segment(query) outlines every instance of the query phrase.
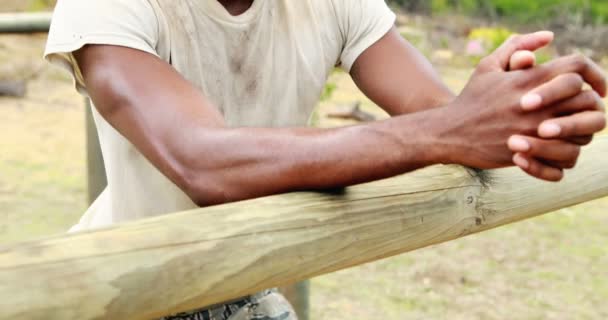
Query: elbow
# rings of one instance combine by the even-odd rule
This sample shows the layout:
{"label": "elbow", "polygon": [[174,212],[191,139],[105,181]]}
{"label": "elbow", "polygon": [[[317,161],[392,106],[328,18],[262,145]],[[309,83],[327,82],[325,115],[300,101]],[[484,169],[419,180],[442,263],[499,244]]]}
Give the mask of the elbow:
{"label": "elbow", "polygon": [[[226,154],[216,142],[224,140],[214,134],[215,130],[206,129],[202,131],[190,131],[187,135],[206,138],[190,139],[190,143],[186,146],[181,143],[168,143],[163,147],[158,148],[161,156],[164,160],[160,162],[168,166],[168,168],[161,168],[161,172],[171,172],[172,181],[199,207],[203,207],[242,200],[238,195],[242,184],[235,180],[235,169]],[[178,136],[172,141],[183,141],[188,138]],[[217,153],[211,154],[201,150],[218,150]]]}
{"label": "elbow", "polygon": [[208,186],[214,183],[205,178],[203,173],[194,171],[190,168],[182,166],[178,171],[177,175],[176,184],[192,201],[195,204],[199,207],[204,207],[212,205],[211,196]]}
{"label": "elbow", "polygon": [[186,168],[182,167],[179,172],[177,182],[178,187],[199,207],[204,207],[226,203],[238,200],[231,196],[229,190],[226,186],[226,182],[217,175],[205,170],[194,170],[190,168]]}

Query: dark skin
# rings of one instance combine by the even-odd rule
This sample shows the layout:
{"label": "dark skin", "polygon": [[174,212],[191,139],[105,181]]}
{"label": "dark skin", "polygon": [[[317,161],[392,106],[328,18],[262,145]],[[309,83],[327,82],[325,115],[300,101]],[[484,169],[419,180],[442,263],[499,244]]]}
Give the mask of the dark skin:
{"label": "dark skin", "polygon": [[[299,128],[230,128],[225,126],[222,116],[209,100],[165,62],[147,53],[122,47],[97,45],[87,46],[75,53],[89,93],[101,115],[139,149],[150,161],[198,204],[204,206],[299,190],[316,190],[346,186],[393,176],[433,164],[455,163],[483,169],[498,168],[513,165],[514,153],[527,160],[526,172],[541,179],[556,181],[562,178],[564,168],[573,167],[581,148],[574,140],[591,136],[606,126],[599,96],[606,93],[605,79],[595,64],[582,57],[561,58],[543,66],[508,72],[510,63],[530,66],[523,60],[513,61],[514,54],[523,50],[535,50],[551,41],[546,34],[533,34],[514,38],[482,62],[461,94],[455,99],[420,55],[393,30],[359,57],[351,73],[361,90],[392,115],[391,119],[364,125],[333,129]],[[558,136],[542,138],[542,125],[558,121],[562,128]],[[230,13],[240,14],[248,8],[238,1],[221,1]],[[540,94],[542,100],[534,105],[522,103],[522,97],[531,92]],[[521,146],[509,140],[522,138],[531,146],[525,150],[516,150]],[[595,91],[582,91],[583,81],[591,84]]]}

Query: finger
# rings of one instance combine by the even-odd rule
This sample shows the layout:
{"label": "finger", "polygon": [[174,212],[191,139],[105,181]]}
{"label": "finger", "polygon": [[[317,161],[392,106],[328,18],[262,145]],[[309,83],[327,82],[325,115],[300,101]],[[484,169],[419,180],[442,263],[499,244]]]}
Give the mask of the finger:
{"label": "finger", "polygon": [[520,70],[528,69],[534,67],[536,63],[536,55],[531,51],[526,50],[522,50],[514,53],[511,58],[508,69],[509,71]]}
{"label": "finger", "polygon": [[549,107],[549,111],[551,115],[558,117],[567,116],[584,111],[598,111],[605,112],[605,104],[601,97],[594,91],[590,90],[586,90],[573,97],[559,102]]}
{"label": "finger", "polygon": [[594,136],[591,135],[589,136],[575,137],[567,138],[564,140],[581,146],[585,146],[590,144],[593,140]]}
{"label": "finger", "polygon": [[549,140],[526,136],[520,135],[514,135],[509,139],[508,144],[510,150],[516,153],[521,153],[534,158],[567,163],[576,162],[580,154],[581,146],[567,142],[563,140]]}
{"label": "finger", "polygon": [[554,161],[536,158],[536,160],[545,165],[547,165],[554,168],[562,170],[572,169],[576,166],[578,159],[574,159],[573,161],[563,162],[565,161]]}
{"label": "finger", "polygon": [[580,93],[582,91],[584,83],[582,77],[576,73],[567,73],[558,75],[548,82],[543,84],[525,95],[521,99],[521,106],[523,110],[528,111],[536,110],[555,103],[561,100],[573,97]]}
{"label": "finger", "polygon": [[599,66],[589,58],[578,54],[568,56],[554,60],[543,65],[536,69],[536,73],[546,79],[551,79],[561,74],[570,73],[577,73],[581,75],[586,83],[588,83],[601,97],[606,97],[607,89],[607,83],[605,74]]}
{"label": "finger", "polygon": [[513,156],[513,162],[525,172],[534,177],[544,180],[553,182],[557,182],[562,180],[564,176],[563,170],[547,165],[535,159],[520,153],[518,153]]}
{"label": "finger", "polygon": [[506,71],[509,65],[509,61],[515,52],[522,50],[534,51],[546,46],[552,42],[554,38],[553,32],[547,31],[540,31],[535,33],[512,36],[493,53],[487,61],[489,61],[494,69],[499,69],[503,71]]}
{"label": "finger", "polygon": [[584,111],[586,112],[577,113],[570,116],[552,119],[544,121],[539,127],[538,134],[540,137],[548,139],[553,138],[560,138],[592,135],[601,131],[606,128],[606,117],[604,113],[599,111]]}

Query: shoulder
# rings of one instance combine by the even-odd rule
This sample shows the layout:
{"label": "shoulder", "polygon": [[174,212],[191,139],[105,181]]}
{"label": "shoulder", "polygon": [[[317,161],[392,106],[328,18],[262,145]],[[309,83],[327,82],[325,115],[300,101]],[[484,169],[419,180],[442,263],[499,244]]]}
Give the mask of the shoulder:
{"label": "shoulder", "polygon": [[123,42],[129,38],[134,41],[138,39],[151,45],[155,44],[158,33],[158,21],[154,9],[147,0],[59,0],[54,11],[49,36],[48,45],[65,44],[90,41],[111,42],[113,38]]}
{"label": "shoulder", "polygon": [[50,62],[68,70],[74,77],[77,89],[81,92],[86,93],[80,69],[73,56],[74,52],[87,45],[94,44],[112,45],[132,48],[158,56],[157,49],[159,38],[159,23],[155,10],[148,0],[59,0],[55,8],[49,32],[44,56]]}

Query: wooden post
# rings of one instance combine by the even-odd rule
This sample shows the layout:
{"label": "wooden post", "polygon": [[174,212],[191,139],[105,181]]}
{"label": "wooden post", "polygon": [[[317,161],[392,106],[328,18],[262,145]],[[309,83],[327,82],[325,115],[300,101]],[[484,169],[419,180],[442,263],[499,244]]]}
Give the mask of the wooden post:
{"label": "wooden post", "polygon": [[88,200],[90,204],[98,197],[107,185],[107,179],[98,135],[92,114],[91,104],[89,99],[85,99],[85,114],[87,161],[87,172],[88,194]]}
{"label": "wooden post", "polygon": [[282,287],[279,290],[287,299],[292,305],[295,311],[298,316],[299,320],[308,320],[310,317],[310,280],[303,280],[303,281],[295,283],[294,284]]}
{"label": "wooden post", "polygon": [[577,169],[570,171],[562,183],[548,183],[533,179],[514,168],[477,173],[458,166],[435,166],[394,178],[356,186],[331,194],[305,192],[288,194],[200,209],[138,221],[115,227],[57,237],[0,248],[0,319],[118,319],[145,320],[218,303],[272,287],[283,285],[472,234],[608,195],[608,172],[603,159],[608,159],[608,137],[602,137],[584,151]]}

